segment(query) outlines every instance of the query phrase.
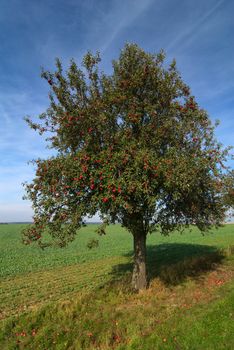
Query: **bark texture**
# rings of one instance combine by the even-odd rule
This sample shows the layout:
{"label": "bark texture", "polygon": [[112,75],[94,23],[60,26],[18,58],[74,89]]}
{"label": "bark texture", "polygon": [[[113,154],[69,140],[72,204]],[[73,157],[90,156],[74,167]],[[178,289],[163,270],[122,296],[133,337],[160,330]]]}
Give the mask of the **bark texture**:
{"label": "bark texture", "polygon": [[146,261],[146,234],[144,233],[135,233],[134,235],[133,233],[134,241],[134,265],[132,279],[132,287],[137,291],[143,290],[147,288],[147,282]]}

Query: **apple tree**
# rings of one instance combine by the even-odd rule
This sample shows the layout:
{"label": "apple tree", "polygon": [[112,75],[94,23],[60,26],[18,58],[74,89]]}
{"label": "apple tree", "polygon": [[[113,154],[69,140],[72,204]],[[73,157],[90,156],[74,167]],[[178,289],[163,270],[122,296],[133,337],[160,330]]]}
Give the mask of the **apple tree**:
{"label": "apple tree", "polygon": [[[75,238],[77,231],[84,223],[84,218],[98,213],[105,223],[119,223],[132,234],[134,250],[134,263],[132,281],[132,287],[138,291],[147,287],[146,259],[146,239],[148,234],[157,230],[166,236],[175,229],[179,230],[194,223],[202,232],[222,222],[225,214],[225,207],[222,194],[227,170],[224,164],[228,153],[215,138],[213,125],[206,111],[201,109],[177,70],[175,61],[166,66],[164,53],[152,54],[146,52],[135,44],[127,44],[121,51],[118,59],[113,61],[113,72],[107,75],[100,70],[100,56],[87,53],[79,67],[73,59],[65,72],[60,59],[56,60],[55,72],[43,71],[42,76],[50,85],[50,104],[47,110],[39,116],[38,123],[26,118],[29,125],[41,134],[46,134],[49,145],[54,151],[54,156],[47,159],[34,159],[36,170],[35,179],[26,185],[27,198],[32,201],[34,212],[34,223],[22,233],[26,244],[36,241],[42,246],[45,229],[60,246],[64,246]],[[99,234],[104,233],[104,226],[100,226]]]}

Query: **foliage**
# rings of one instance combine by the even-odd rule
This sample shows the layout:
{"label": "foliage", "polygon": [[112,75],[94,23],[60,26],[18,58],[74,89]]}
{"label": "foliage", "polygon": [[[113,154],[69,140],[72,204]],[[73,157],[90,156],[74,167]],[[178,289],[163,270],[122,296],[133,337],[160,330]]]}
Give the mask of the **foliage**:
{"label": "foliage", "polygon": [[43,70],[42,77],[46,79],[51,87],[50,98],[50,107],[40,117],[40,123],[34,123],[27,117],[28,124],[41,134],[48,133],[48,143],[58,153],[52,158],[35,160],[36,175],[32,183],[26,185],[27,196],[32,202],[35,213],[33,226],[24,232],[24,243],[37,241],[42,245],[42,234],[45,227],[57,243],[62,246],[73,240],[77,229],[81,227],[85,216],[92,216],[98,212],[107,222],[118,222],[133,233],[140,232],[145,235],[160,227],[162,234],[167,234],[176,228],[195,223],[202,231],[223,221],[225,209],[222,198],[222,190],[225,177],[223,170],[228,150],[224,150],[214,137],[214,128],[205,110],[201,109],[187,86],[180,77],[174,60],[167,68],[164,63],[165,57],[163,52],[156,54],[146,53],[135,44],[127,44],[121,52],[118,60],[113,61],[113,73],[109,76],[100,71],[100,54],[93,55],[89,52],[83,57],[83,70],[72,60],[66,73],[63,69],[62,64],[58,58],[56,64],[57,70],[53,73]]}
{"label": "foliage", "polygon": [[227,207],[227,208],[232,209],[234,209],[234,171],[231,171],[228,176],[227,176],[225,185],[224,190],[224,200]]}

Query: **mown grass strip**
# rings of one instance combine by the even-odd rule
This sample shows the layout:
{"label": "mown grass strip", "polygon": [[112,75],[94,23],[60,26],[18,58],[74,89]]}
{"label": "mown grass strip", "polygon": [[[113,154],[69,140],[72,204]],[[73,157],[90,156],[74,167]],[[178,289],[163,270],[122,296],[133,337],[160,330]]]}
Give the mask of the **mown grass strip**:
{"label": "mown grass strip", "polygon": [[[2,322],[2,331],[0,331],[0,339],[1,349],[60,349],[105,350],[109,349],[128,350],[148,350],[157,349],[190,350],[212,349],[229,350],[233,349],[233,329],[234,285],[232,280],[234,276],[234,261],[230,260],[228,264],[199,277],[198,279],[190,278],[182,285],[168,287],[158,278],[153,280],[148,290],[140,294],[134,294],[127,287],[130,275],[117,282],[111,282],[96,288],[84,294],[79,294],[71,300],[47,304],[47,306],[16,318],[11,318]],[[222,285],[218,282],[222,280]]]}
{"label": "mown grass strip", "polygon": [[62,299],[67,299],[71,298],[82,289],[83,293],[88,291],[109,281],[112,277],[112,270],[115,265],[129,262],[129,258],[119,257],[113,257],[93,262],[57,268],[53,270],[43,271],[28,274],[24,276],[20,276],[12,278],[6,278],[0,282],[0,294],[1,318],[4,318],[10,315],[18,314],[40,306],[51,301]]}

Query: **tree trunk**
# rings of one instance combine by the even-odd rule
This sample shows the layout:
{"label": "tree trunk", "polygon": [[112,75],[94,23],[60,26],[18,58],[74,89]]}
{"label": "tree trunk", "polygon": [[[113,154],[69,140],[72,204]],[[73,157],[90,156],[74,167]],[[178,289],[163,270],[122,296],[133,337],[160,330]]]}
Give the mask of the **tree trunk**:
{"label": "tree trunk", "polygon": [[147,285],[146,263],[146,234],[144,233],[135,233],[134,235],[133,233],[134,241],[134,263],[132,279],[132,287],[137,291],[143,290],[146,289]]}

